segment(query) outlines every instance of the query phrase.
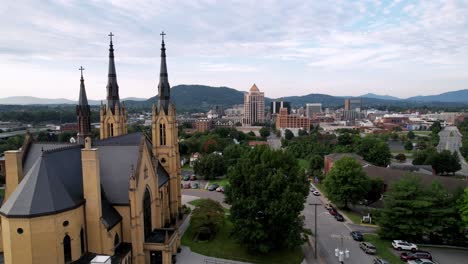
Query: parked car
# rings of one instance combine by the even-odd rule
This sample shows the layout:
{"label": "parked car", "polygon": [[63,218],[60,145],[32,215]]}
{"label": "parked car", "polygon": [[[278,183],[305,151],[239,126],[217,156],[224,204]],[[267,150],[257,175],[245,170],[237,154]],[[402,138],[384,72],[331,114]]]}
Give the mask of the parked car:
{"label": "parked car", "polygon": [[363,241],[363,236],[361,232],[359,231],[352,231],[350,234],[355,241]]}
{"label": "parked car", "polygon": [[196,182],[192,182],[191,184],[191,188],[194,189],[198,189],[199,188],[199,184]]}
{"label": "parked car", "polygon": [[404,252],[400,254],[400,259],[404,261],[419,259],[427,259],[432,260],[432,256],[431,256],[430,252],[426,251],[417,251],[413,252]]}
{"label": "parked car", "polygon": [[324,205],[325,209],[328,210],[332,209],[334,207],[330,204],[328,203]]}
{"label": "parked car", "polygon": [[184,189],[190,189],[190,183],[184,183]]}
{"label": "parked car", "polygon": [[383,259],[379,258],[375,258],[373,261],[373,264],[390,264],[389,262]]}
{"label": "parked car", "polygon": [[209,186],[208,189],[210,191],[214,191],[220,186],[217,184],[213,184]]}
{"label": "parked car", "polygon": [[367,254],[376,254],[376,249],[374,245],[368,242],[361,242],[359,245],[360,248]]}
{"label": "parked car", "polygon": [[340,222],[343,222],[344,221],[344,217],[340,214],[338,212],[335,216],[335,219]]}
{"label": "parked car", "polygon": [[314,191],[313,194],[315,196],[320,196],[320,193],[318,191]]}
{"label": "parked car", "polygon": [[311,189],[310,187],[310,192],[312,193],[316,191],[316,189],[312,187]]}
{"label": "parked car", "polygon": [[219,186],[216,190],[217,192],[221,192],[224,193],[224,188],[221,186]]}
{"label": "parked car", "polygon": [[195,176],[194,174],[190,176],[190,181],[198,180],[197,179],[196,174]]}
{"label": "parked car", "polygon": [[336,209],[332,207],[329,209],[329,213],[333,216],[334,216],[338,213]]}
{"label": "parked car", "polygon": [[434,264],[436,263],[428,259],[416,259],[414,260],[410,260],[406,263],[411,264]]}
{"label": "parked car", "polygon": [[188,175],[184,175],[182,178],[182,180],[186,181],[190,180],[190,176]]}
{"label": "parked car", "polygon": [[398,240],[393,240],[392,243],[393,248],[397,250],[402,250],[417,251],[418,249],[418,248],[415,244],[407,242],[408,241]]}

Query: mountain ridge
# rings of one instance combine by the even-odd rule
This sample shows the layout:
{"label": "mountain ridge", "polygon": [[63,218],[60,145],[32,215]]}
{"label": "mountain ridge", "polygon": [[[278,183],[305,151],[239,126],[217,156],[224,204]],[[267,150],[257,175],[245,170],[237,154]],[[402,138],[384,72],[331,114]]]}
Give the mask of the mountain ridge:
{"label": "mountain ridge", "polygon": [[[219,87],[214,87],[202,85],[178,85],[171,88],[171,96],[178,110],[189,111],[206,110],[215,105],[221,105],[225,107],[229,107],[236,104],[242,104],[245,91],[241,91],[231,88],[223,86]],[[444,93],[436,95],[418,96],[402,99],[387,95],[381,95],[370,93],[360,96],[356,96],[363,98],[363,104],[367,107],[387,107],[391,106],[402,107],[434,106],[453,107],[468,106],[468,89],[463,89]],[[276,99],[265,97],[265,103],[266,107],[272,100],[279,100],[290,101],[293,106],[301,106],[307,103],[322,103],[324,107],[342,107],[344,104],[344,96],[335,96],[324,94],[306,94],[308,95],[280,97]],[[33,105],[45,105],[76,104],[76,101],[62,98],[54,99],[41,98],[29,96],[18,96],[14,97],[0,98],[0,104]],[[157,95],[148,99],[131,97],[122,99],[129,108],[136,108],[149,109],[157,99]],[[88,100],[91,105],[99,105],[101,100]]]}

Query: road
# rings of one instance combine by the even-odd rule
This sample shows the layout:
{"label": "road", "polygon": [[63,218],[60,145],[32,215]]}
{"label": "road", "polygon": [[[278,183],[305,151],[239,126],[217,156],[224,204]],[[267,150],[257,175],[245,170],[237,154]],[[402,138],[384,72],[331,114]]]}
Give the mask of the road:
{"label": "road", "polygon": [[462,167],[458,174],[468,175],[468,165],[458,149],[462,146],[462,135],[459,131],[457,127],[453,126],[447,126],[441,131],[439,133],[440,140],[437,149],[439,152],[443,150],[448,150],[451,152],[456,151],[459,155]]}
{"label": "road", "polygon": [[359,248],[359,243],[353,240],[349,235],[352,230],[358,230],[354,227],[345,222],[339,222],[334,219],[324,207],[320,199],[310,194],[307,200],[303,214],[305,217],[305,225],[313,231],[314,229],[314,206],[309,204],[320,203],[317,207],[317,223],[319,261],[318,263],[339,263],[338,259],[334,254],[335,248],[340,245],[341,241],[340,236],[344,235],[343,243],[343,247],[348,249],[350,252],[350,258],[345,260],[344,263],[349,264],[368,264],[372,263],[373,257],[366,254]]}

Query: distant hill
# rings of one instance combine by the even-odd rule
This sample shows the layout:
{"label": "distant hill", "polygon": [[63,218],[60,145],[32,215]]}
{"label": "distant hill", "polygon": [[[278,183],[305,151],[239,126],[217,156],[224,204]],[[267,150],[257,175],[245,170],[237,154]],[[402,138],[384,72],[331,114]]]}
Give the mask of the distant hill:
{"label": "distant hill", "polygon": [[[54,99],[46,98],[41,98],[29,96],[15,96],[11,97],[0,98],[0,105],[52,105],[71,104],[76,105],[77,101],[61,98]],[[125,101],[129,100],[134,101],[145,101],[148,99],[144,98],[128,97],[130,98],[124,98],[121,100]],[[91,105],[99,105],[101,101],[99,100],[93,100],[89,99],[88,102]]]}
{"label": "distant hill", "polygon": [[12,97],[0,98],[0,104],[13,105],[30,105],[34,104],[38,105],[51,104],[77,104],[74,101],[62,98],[54,99],[40,98],[29,96],[14,96]]}
{"label": "distant hill", "polygon": [[[205,111],[216,105],[221,105],[225,107],[230,107],[236,104],[242,104],[244,99],[244,92],[227,87],[215,87],[200,85],[178,85],[171,88],[171,97],[177,108],[178,112],[184,112]],[[461,90],[430,96],[419,96],[406,99],[401,99],[386,95],[367,94],[362,96],[364,108],[371,107],[381,108],[396,107],[430,107],[443,108],[468,107],[468,90]],[[330,107],[335,108],[344,106],[344,97],[340,96],[334,96],[323,94],[307,94],[309,95],[283,97],[279,99],[265,98],[265,103],[267,107],[272,100],[282,100],[291,102],[294,107],[302,106],[308,103],[322,103],[323,107]],[[73,105],[77,102],[66,99],[48,99],[24,96],[18,97],[10,97],[0,99],[0,105],[4,104],[15,105]],[[138,109],[147,110],[151,109],[152,104],[157,101],[157,96],[147,99],[137,98],[131,97],[122,99],[129,109],[140,110]],[[90,105],[99,105],[101,101],[95,100],[89,100]]]}
{"label": "distant hill", "polygon": [[401,99],[400,98],[388,95],[380,95],[372,93],[367,93],[367,94],[360,96],[362,97],[378,99],[391,100],[403,100]]}
{"label": "distant hill", "polygon": [[407,98],[406,100],[418,101],[431,102],[461,102],[465,103],[468,102],[468,89],[462,89],[464,90],[460,90],[443,93],[436,95],[422,96],[418,96]]}
{"label": "distant hill", "polygon": [[[176,106],[178,111],[186,111],[205,110],[215,105],[221,105],[227,107],[229,107],[235,104],[242,104],[244,99],[244,92],[239,91],[228,87],[213,87],[201,85],[178,85],[171,88],[171,98]],[[155,96],[140,102],[131,100],[124,102],[128,107],[145,108],[151,107],[152,104],[156,102],[158,97]]]}

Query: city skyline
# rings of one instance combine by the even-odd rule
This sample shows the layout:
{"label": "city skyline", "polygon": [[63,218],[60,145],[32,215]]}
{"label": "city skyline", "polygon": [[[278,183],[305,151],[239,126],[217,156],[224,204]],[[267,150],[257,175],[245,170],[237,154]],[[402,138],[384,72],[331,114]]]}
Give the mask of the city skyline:
{"label": "city skyline", "polygon": [[[5,4],[0,7],[0,22],[4,25],[0,43],[0,70],[4,74],[2,97],[27,95],[39,97],[77,99],[80,75],[77,69],[82,64],[86,69],[84,76],[89,98],[100,99],[105,97],[108,43],[108,35],[111,30],[115,35],[114,40],[117,71],[122,92],[121,97],[139,97],[148,98],[157,94],[157,81],[160,32],[165,30],[168,47],[172,50],[167,54],[172,87],[179,84],[196,84],[231,87],[246,92],[254,82],[269,98],[316,93],[346,96],[358,96],[366,93],[389,94],[405,98],[410,96],[435,94],[467,88],[468,49],[464,45],[468,39],[468,4],[460,1],[428,1],[407,3],[402,1],[341,1],[329,4],[292,2],[285,3],[272,1],[253,4],[247,2],[215,4],[205,1],[161,3],[114,1],[85,2],[69,1],[51,1],[40,5],[29,2]],[[28,18],[21,21],[17,17]]]}

